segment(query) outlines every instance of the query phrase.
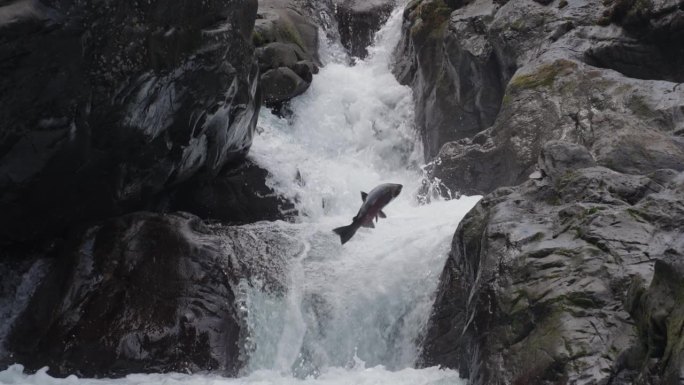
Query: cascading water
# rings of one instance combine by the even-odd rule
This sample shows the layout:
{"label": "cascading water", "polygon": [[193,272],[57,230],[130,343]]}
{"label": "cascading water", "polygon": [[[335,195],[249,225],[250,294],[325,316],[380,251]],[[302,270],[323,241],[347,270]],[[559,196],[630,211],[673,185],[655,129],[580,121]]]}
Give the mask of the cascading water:
{"label": "cascading water", "polygon": [[[130,376],[118,380],[54,379],[43,371],[26,376],[18,365],[0,373],[0,382],[13,384],[327,384],[452,384],[460,382],[457,372],[437,368],[413,369],[419,354],[417,343],[427,323],[438,279],[450,245],[450,240],[459,221],[477,201],[478,197],[434,201],[428,205],[419,205],[417,195],[423,186],[420,170],[423,152],[413,128],[413,103],[410,88],[399,85],[389,70],[391,53],[400,35],[401,13],[398,9],[379,33],[368,59],[351,66],[336,45],[329,44],[322,48],[325,65],[306,94],[291,102],[291,117],[279,118],[264,110],[260,117],[260,134],[254,141],[249,157],[272,173],[269,183],[276,191],[296,202],[299,217],[296,223],[278,222],[256,226],[275,226],[295,235],[299,248],[289,266],[288,291],[283,294],[265,292],[245,282],[238,290],[250,335],[245,347],[250,358],[242,377],[234,379],[210,375],[160,374]],[[331,228],[349,224],[362,202],[360,193],[385,182],[404,184],[403,193],[384,210],[388,216],[377,224],[375,229],[362,229],[343,247]]]}

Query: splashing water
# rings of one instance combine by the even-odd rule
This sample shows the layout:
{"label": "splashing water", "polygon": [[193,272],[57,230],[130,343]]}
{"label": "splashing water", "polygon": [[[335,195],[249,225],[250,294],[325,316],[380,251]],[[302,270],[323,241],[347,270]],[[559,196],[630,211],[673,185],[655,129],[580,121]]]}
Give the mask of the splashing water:
{"label": "splashing water", "polygon": [[[264,111],[260,117],[260,133],[251,150],[251,158],[271,173],[270,186],[295,202],[300,215],[298,223],[280,225],[296,227],[304,246],[300,257],[293,261],[288,294],[285,299],[275,299],[268,294],[247,289],[248,317],[253,346],[248,371],[275,370],[302,378],[321,375],[332,368],[383,367],[389,377],[383,383],[393,383],[389,373],[413,367],[419,355],[418,343],[427,323],[440,273],[450,246],[450,240],[460,220],[480,197],[467,197],[448,201],[417,195],[424,188],[422,147],[413,126],[413,102],[411,90],[399,84],[389,70],[392,51],[400,36],[401,10],[396,10],[378,33],[368,59],[350,67],[331,44],[324,50],[326,63],[306,94],[291,102],[292,117],[281,118]],[[343,247],[331,229],[350,223],[362,202],[360,193],[387,182],[404,184],[403,194],[383,210],[389,215],[370,230],[362,229]],[[454,372],[443,371],[444,378],[456,379]],[[420,204],[431,199],[433,204]]]}
{"label": "splashing water", "polygon": [[[421,196],[423,151],[413,127],[413,101],[410,89],[399,84],[389,70],[391,54],[400,36],[401,10],[397,9],[377,36],[368,58],[351,66],[337,44],[327,44],[320,50],[325,64],[305,94],[291,102],[292,116],[283,119],[263,110],[260,116],[260,135],[255,138],[249,156],[271,173],[269,184],[279,193],[295,202],[300,215],[296,223],[276,222],[257,226],[274,226],[296,235],[300,249],[289,267],[288,291],[280,296],[266,292],[245,283],[238,288],[238,300],[245,309],[250,338],[245,348],[249,351],[249,361],[241,378],[226,378],[210,375],[159,374],[133,375],[118,380],[54,379],[43,371],[27,376],[19,364],[0,373],[0,384],[140,385],[145,384],[452,384],[462,383],[456,371],[435,368],[413,369],[420,353],[418,344],[427,324],[438,280],[450,246],[450,240],[459,222],[480,197],[464,197],[452,200]],[[350,242],[342,246],[332,228],[349,224],[362,202],[360,193],[386,182],[404,184],[403,193],[383,210],[389,217],[378,222],[375,229],[360,229]]]}

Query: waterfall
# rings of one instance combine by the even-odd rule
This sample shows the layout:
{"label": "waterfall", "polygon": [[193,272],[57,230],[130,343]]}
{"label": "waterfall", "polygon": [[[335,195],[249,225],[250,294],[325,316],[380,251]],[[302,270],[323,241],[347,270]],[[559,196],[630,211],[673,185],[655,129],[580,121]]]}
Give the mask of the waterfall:
{"label": "waterfall", "polygon": [[[418,343],[427,323],[439,277],[449,250],[451,238],[459,222],[480,197],[462,197],[456,200],[433,200],[431,204],[421,205],[423,150],[413,126],[413,101],[410,89],[399,84],[389,70],[392,52],[400,36],[402,9],[397,9],[379,32],[368,58],[351,65],[337,44],[323,41],[322,58],[325,64],[306,93],[291,102],[291,114],[283,118],[262,109],[258,133],[248,157],[270,172],[269,185],[279,193],[295,202],[299,215],[295,223],[279,222],[256,225],[281,227],[295,237],[299,248],[289,267],[287,293],[269,293],[248,284],[240,285],[238,300],[244,310],[250,337],[245,347],[249,354],[247,366],[239,378],[223,378],[217,375],[160,374],[132,375],[119,380],[55,379],[40,371],[33,375],[25,375],[18,364],[0,374],[0,383],[9,384],[266,384],[452,384],[460,382],[457,372],[436,368],[414,369],[420,353]],[[403,193],[383,210],[389,218],[379,220],[375,229],[362,229],[343,247],[331,229],[349,224],[362,202],[360,193],[386,182],[404,184]]]}

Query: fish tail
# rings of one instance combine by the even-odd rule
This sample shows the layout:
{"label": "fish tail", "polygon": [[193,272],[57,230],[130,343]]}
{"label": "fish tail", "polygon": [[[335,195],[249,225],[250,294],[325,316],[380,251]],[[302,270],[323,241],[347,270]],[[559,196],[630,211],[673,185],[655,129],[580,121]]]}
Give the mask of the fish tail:
{"label": "fish tail", "polygon": [[351,239],[357,230],[357,225],[356,227],[353,223],[349,225],[333,229],[333,233],[334,232],[339,235],[341,240],[341,244],[344,244]]}

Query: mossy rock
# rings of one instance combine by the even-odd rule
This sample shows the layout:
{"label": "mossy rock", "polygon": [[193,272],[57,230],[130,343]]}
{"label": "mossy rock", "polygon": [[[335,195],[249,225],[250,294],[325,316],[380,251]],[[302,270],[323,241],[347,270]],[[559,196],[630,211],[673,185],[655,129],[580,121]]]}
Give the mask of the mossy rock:
{"label": "mossy rock", "polygon": [[604,5],[610,6],[610,7],[599,21],[599,25],[607,25],[613,22],[624,25],[634,25],[643,24],[649,18],[653,11],[653,4],[652,0],[610,0],[604,1]]}
{"label": "mossy rock", "polygon": [[575,62],[568,60],[562,59],[549,64],[546,64],[538,68],[535,72],[528,74],[514,76],[509,83],[509,88],[513,91],[518,91],[526,89],[547,88],[552,86],[559,77],[568,75],[576,70],[578,66]]}
{"label": "mossy rock", "polygon": [[441,38],[444,34],[452,9],[442,0],[426,0],[409,4],[412,8],[411,15],[415,20],[411,30],[411,36],[414,38]]}

